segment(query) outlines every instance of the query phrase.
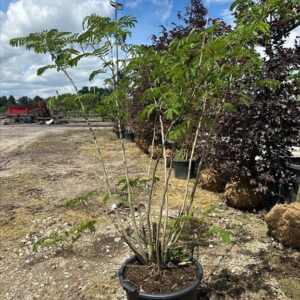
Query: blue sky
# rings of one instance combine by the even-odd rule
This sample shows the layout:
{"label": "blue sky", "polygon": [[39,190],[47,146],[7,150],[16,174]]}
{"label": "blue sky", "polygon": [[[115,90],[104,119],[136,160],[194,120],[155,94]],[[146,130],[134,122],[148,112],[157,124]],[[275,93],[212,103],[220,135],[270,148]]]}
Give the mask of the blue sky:
{"label": "blue sky", "polygon": [[[159,25],[162,24],[170,27],[172,22],[177,22],[177,12],[180,11],[184,12],[186,7],[190,4],[190,0],[117,0],[124,5],[124,10],[118,12],[118,16],[127,15],[132,15],[136,17],[138,21],[137,27],[133,30],[133,42],[137,44],[146,43],[150,43],[150,36],[153,34],[158,34],[160,31]],[[233,0],[203,0],[202,2],[209,11],[209,16],[213,18],[223,18],[229,23],[231,22],[229,8]],[[0,7],[2,12],[6,13],[10,3],[18,1],[19,0],[0,0]],[[105,2],[109,7],[109,0],[99,0]],[[45,2],[45,0],[40,0],[40,2]]]}
{"label": "blue sky", "polygon": [[8,0],[0,0],[0,7],[1,11],[6,12],[8,7],[8,5],[10,1]]}
{"label": "blue sky", "polygon": [[[37,55],[20,48],[13,48],[9,46],[9,39],[16,37],[24,36],[34,32],[39,32],[46,29],[56,28],[64,31],[79,32],[81,28],[81,21],[83,17],[92,13],[96,13],[100,15],[113,17],[114,12],[108,0],[0,0],[0,95],[13,95],[17,97],[24,95],[32,97],[36,95],[45,96],[54,95],[56,90],[62,93],[71,91],[69,84],[62,75],[54,71],[50,71],[41,76],[36,76],[36,70],[40,67],[49,63],[49,58],[44,55]],[[150,36],[159,33],[161,24],[167,27],[177,20],[177,11],[184,11],[185,7],[189,4],[189,0],[119,0],[124,6],[124,10],[118,13],[120,17],[125,14],[135,16],[138,22],[134,30],[130,42],[136,44],[151,44]],[[228,8],[233,0],[204,0],[204,5],[208,8],[210,18],[224,18],[228,23],[232,22]],[[95,61],[86,61],[78,66],[72,74],[78,86],[91,85],[87,80],[89,71],[95,67]],[[104,78],[100,78],[92,84],[101,86]]]}
{"label": "blue sky", "polygon": [[[184,12],[190,1],[188,0],[175,0],[171,1],[157,0],[156,2],[161,4],[161,6],[153,4],[153,0],[145,0],[137,1],[139,0],[123,1],[125,3],[124,10],[120,12],[120,15],[127,14],[133,15],[137,17],[138,23],[133,33],[133,39],[135,43],[149,43],[150,41],[149,37],[153,34],[158,34],[160,31],[159,25],[162,24],[170,27],[172,22],[178,22],[177,14],[178,10]],[[201,1],[209,11],[209,15],[213,18],[225,17],[229,21],[229,10],[230,4],[234,1],[230,0],[207,0],[209,1]],[[130,3],[138,3],[132,9]],[[126,6],[126,2],[130,4]],[[169,7],[171,11],[167,11]]]}

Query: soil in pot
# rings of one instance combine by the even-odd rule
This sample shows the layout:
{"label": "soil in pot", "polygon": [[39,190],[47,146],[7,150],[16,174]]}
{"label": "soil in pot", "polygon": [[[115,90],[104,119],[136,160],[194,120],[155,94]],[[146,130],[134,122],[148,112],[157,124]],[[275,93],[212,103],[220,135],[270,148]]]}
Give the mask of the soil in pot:
{"label": "soil in pot", "polygon": [[163,270],[161,275],[155,270],[151,267],[145,267],[134,264],[126,266],[125,273],[125,277],[136,289],[147,293],[154,294],[160,294],[176,292],[183,289],[191,284],[195,280],[196,276],[196,270],[195,266],[190,266],[180,267],[177,269],[169,269]]}
{"label": "soil in pot", "polygon": [[190,264],[183,266],[177,266],[173,263],[169,268],[165,268],[160,274],[153,266],[145,266],[138,264],[134,256],[125,262],[119,272],[120,283],[126,291],[127,295],[127,299],[132,300],[157,299],[188,300],[196,300],[197,288],[203,277],[203,270],[200,264],[195,260]]}

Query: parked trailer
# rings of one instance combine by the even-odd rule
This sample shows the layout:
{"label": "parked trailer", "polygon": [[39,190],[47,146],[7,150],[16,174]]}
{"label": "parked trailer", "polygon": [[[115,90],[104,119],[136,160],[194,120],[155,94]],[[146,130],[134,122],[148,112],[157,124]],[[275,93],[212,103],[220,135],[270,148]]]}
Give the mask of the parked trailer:
{"label": "parked trailer", "polygon": [[9,119],[9,123],[13,123],[18,122],[22,123],[43,122],[53,119],[59,119],[63,117],[63,114],[55,110],[51,111],[47,109],[46,103],[42,100],[38,101],[37,106],[29,105],[20,105],[8,104],[7,117]]}
{"label": "parked trailer", "polygon": [[27,105],[18,105],[8,104],[7,118],[11,121],[19,122],[23,123],[26,122],[34,122],[35,119],[38,114],[38,107]]}

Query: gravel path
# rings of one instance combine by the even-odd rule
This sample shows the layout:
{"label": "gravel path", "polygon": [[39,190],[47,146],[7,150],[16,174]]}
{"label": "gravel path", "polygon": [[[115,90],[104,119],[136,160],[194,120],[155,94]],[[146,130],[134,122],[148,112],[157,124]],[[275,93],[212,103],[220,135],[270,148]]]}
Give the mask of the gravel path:
{"label": "gravel path", "polygon": [[[77,122],[72,123],[68,124],[56,125],[49,125],[51,126],[34,124],[10,125],[6,126],[0,124],[0,154],[2,155],[10,151],[14,150],[18,148],[24,149],[27,145],[35,141],[39,138],[48,134],[61,134],[67,131],[79,130],[88,129],[84,122]],[[110,123],[103,122],[99,123],[94,123],[96,126],[105,128],[110,126]]]}

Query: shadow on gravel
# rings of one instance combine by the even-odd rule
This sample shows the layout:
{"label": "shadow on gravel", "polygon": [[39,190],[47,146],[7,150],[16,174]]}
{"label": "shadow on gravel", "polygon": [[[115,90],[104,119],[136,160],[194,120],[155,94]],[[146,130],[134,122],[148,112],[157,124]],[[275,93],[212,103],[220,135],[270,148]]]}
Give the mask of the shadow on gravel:
{"label": "shadow on gravel", "polygon": [[266,271],[262,269],[260,270],[251,272],[251,271],[247,274],[233,274],[229,269],[224,269],[218,274],[212,275],[208,282],[203,282],[199,288],[198,291],[197,299],[202,300],[211,299],[213,295],[213,299],[243,299],[243,295],[248,292],[252,292],[256,293],[260,290],[267,292],[274,297],[274,294],[272,294],[271,286],[265,283],[263,273]]}

